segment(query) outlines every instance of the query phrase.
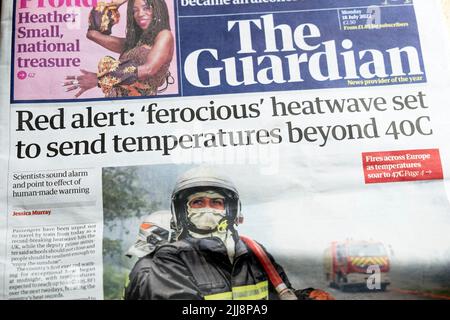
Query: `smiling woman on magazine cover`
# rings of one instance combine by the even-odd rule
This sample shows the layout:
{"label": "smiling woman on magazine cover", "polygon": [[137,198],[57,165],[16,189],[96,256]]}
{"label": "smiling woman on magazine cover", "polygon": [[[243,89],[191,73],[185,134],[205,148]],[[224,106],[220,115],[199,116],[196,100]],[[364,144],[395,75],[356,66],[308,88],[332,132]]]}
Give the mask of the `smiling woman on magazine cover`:
{"label": "smiling woman on magazine cover", "polygon": [[[67,76],[64,85],[68,91],[79,90],[74,97],[79,97],[85,92],[97,86],[101,88],[106,97],[147,96],[153,96],[166,89],[174,81],[168,69],[174,53],[174,39],[170,30],[168,9],[165,0],[117,0],[110,3],[100,2],[92,10],[89,16],[89,28],[87,34],[87,38],[115,53],[120,53],[119,60],[107,55],[99,61],[97,73],[81,70],[82,74],[77,76]],[[127,15],[126,38],[121,38],[111,35],[112,26],[118,23],[119,19],[118,7],[128,1]]]}

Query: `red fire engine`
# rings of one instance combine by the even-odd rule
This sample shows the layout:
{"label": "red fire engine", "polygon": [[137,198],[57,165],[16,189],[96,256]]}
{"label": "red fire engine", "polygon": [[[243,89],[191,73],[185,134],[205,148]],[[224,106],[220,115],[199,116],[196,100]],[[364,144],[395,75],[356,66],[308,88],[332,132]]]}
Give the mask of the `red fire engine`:
{"label": "red fire engine", "polygon": [[[368,288],[368,282],[373,280],[372,274],[378,272],[379,289],[384,291],[390,283],[388,275],[390,268],[390,263],[386,249],[381,242],[348,240],[340,242],[332,242],[330,246],[325,250],[324,257],[324,265],[325,277],[331,287],[336,287],[344,291],[351,288]],[[368,281],[369,277],[372,278]]]}

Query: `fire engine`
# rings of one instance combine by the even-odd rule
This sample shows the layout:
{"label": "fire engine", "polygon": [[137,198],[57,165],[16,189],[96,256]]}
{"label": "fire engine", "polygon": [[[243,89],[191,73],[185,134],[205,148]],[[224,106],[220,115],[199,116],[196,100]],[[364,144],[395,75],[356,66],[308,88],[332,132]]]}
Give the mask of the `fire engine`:
{"label": "fire engine", "polygon": [[351,288],[367,288],[368,280],[375,272],[379,272],[379,278],[380,282],[379,289],[385,291],[390,282],[388,275],[390,268],[390,262],[386,248],[381,242],[348,240],[340,242],[335,241],[325,250],[324,257],[324,265],[325,277],[330,286],[338,288],[344,291]]}

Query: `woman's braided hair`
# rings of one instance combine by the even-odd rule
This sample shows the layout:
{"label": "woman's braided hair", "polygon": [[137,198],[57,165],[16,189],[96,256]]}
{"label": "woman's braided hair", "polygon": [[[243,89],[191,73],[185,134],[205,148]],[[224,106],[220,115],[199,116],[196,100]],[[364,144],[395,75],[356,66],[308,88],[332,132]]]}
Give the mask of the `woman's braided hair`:
{"label": "woman's braided hair", "polygon": [[133,8],[135,0],[128,0],[127,17],[126,38],[123,53],[130,50],[138,45],[147,45],[152,46],[158,33],[163,30],[170,30],[170,27],[168,9],[165,0],[145,0],[149,6],[153,11],[153,18],[151,23],[146,30],[142,30],[135,22]]}

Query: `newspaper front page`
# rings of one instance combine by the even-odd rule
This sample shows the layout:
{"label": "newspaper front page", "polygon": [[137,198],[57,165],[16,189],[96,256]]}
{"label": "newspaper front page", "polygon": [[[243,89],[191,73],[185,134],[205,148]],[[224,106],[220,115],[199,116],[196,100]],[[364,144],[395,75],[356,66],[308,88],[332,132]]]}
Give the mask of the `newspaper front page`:
{"label": "newspaper front page", "polygon": [[[153,299],[268,298],[276,286],[256,260],[250,267],[262,270],[257,282],[239,274],[216,280],[235,282],[235,287],[223,291],[211,282],[196,279],[199,266],[179,261],[192,275],[194,285],[184,279],[167,284],[177,269],[167,262],[160,274],[156,266],[163,253],[179,245],[183,237],[221,240],[229,269],[238,262],[240,235],[256,240],[283,271],[281,276],[289,289],[316,288],[338,299],[450,299],[450,194],[448,177],[450,166],[449,70],[448,3],[435,0],[114,0],[3,0],[1,4],[0,169],[0,299],[115,299],[132,298]],[[224,212],[220,227],[199,236],[192,196],[178,206],[179,179],[191,171],[225,176],[235,185],[231,197],[220,184],[214,185],[215,213]],[[150,265],[149,288],[134,291],[131,270],[145,261]],[[202,201],[210,200],[212,191],[199,188]],[[207,279],[215,279],[214,268],[204,269]],[[204,266],[209,265],[209,255],[202,251]],[[231,245],[221,236],[233,234]],[[250,286],[253,294],[243,292]]]}

